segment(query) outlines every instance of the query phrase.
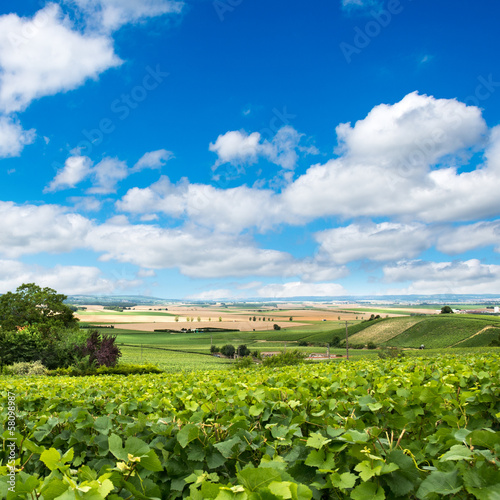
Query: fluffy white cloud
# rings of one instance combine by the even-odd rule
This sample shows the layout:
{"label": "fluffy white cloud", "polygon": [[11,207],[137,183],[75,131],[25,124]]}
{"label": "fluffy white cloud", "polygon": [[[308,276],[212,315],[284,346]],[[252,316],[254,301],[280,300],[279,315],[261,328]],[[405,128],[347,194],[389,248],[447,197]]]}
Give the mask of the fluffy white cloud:
{"label": "fluffy white cloud", "polygon": [[181,12],[183,6],[183,2],[170,0],[63,0],[69,4],[76,4],[87,16],[89,25],[96,28],[111,31],[115,30],[126,24],[132,23],[170,13],[177,13]]}
{"label": "fluffy white cloud", "polygon": [[500,220],[494,221],[486,221],[468,225],[461,226],[447,230],[438,239],[437,246],[438,250],[452,255],[466,252],[478,248],[492,245],[498,253],[500,250]]}
{"label": "fluffy white cloud", "polygon": [[217,165],[225,163],[237,164],[241,163],[252,164],[257,162],[260,150],[260,142],[261,136],[257,131],[249,135],[245,132],[235,131],[230,131],[222,135],[219,135],[215,143],[210,143],[209,150],[216,153],[218,156]]}
{"label": "fluffy white cloud", "polygon": [[408,286],[401,289],[391,289],[386,293],[393,294],[452,294],[497,293],[500,288],[500,265],[482,264],[477,258],[465,261],[447,262],[434,262],[416,261],[400,262],[394,265],[384,267],[384,277],[386,282],[413,282]]}
{"label": "fluffy white cloud", "polygon": [[68,19],[64,17],[58,4],[50,3],[32,18],[22,18],[14,14],[0,16],[0,111],[7,113],[23,110],[35,99],[74,89],[90,78],[95,79],[103,71],[121,64],[121,60],[115,55],[112,41],[109,37],[93,34],[83,34],[74,30]]}
{"label": "fluffy white cloud", "polygon": [[147,188],[131,188],[122,199],[117,202],[117,207],[120,211],[137,214],[162,213],[175,217],[186,217],[197,224],[216,229],[220,231],[237,233],[247,227],[256,226],[261,229],[271,228],[276,222],[281,222],[288,219],[286,214],[281,213],[282,207],[278,201],[278,196],[271,190],[249,188],[245,186],[227,189],[222,189],[202,184],[191,184],[185,179],[176,184],[172,184],[167,177],[163,176],[158,182]]}
{"label": "fluffy white cloud", "polygon": [[412,175],[412,170],[426,169],[447,155],[455,155],[472,146],[477,146],[488,130],[478,108],[466,105],[454,99],[436,99],[431,96],[423,95],[413,92],[394,105],[381,104],[372,109],[365,119],[356,122],[353,128],[350,123],[340,124],[336,130],[339,143],[337,151],[358,161],[376,161],[381,165],[408,169],[407,175]]}
{"label": "fluffy white cloud", "polygon": [[341,285],[333,283],[318,283],[286,282],[288,283],[266,285],[258,290],[258,295],[261,297],[280,298],[293,297],[334,296],[345,295],[346,291]]}
{"label": "fluffy white cloud", "polygon": [[57,265],[53,268],[48,268],[37,266],[30,266],[17,261],[9,260],[0,260],[0,293],[4,293],[9,291],[13,291],[19,286],[24,283],[36,282],[40,287],[49,287],[54,289],[61,293],[68,294],[109,294],[114,292],[117,288],[116,283],[103,277],[101,272],[97,267],[74,266],[65,266]]}
{"label": "fluffy white cloud", "polygon": [[180,272],[188,276],[202,278],[255,275],[270,276],[284,274],[293,261],[290,255],[282,252],[257,248],[247,241],[225,235],[196,231],[190,232],[186,229],[166,229],[151,225],[130,225],[125,217],[117,217],[93,229],[87,236],[86,244],[94,250],[103,254],[101,260],[115,260],[134,264],[152,269],[169,268],[179,268]]}
{"label": "fluffy white cloud", "polygon": [[378,261],[387,261],[413,258],[431,246],[434,240],[434,231],[420,223],[407,224],[385,222],[378,224],[352,224],[348,226],[323,231],[316,234],[315,238],[320,244],[319,254],[336,263],[343,264],[353,261],[367,259]]}
{"label": "fluffy white cloud", "polygon": [[51,182],[44,190],[44,192],[53,192],[61,189],[72,188],[90,175],[92,170],[92,162],[89,157],[81,156],[72,156],[67,159],[63,168],[59,171]]}
{"label": "fluffy white cloud", "polygon": [[27,131],[23,129],[19,122],[11,117],[4,116],[0,116],[0,158],[12,157],[19,156],[25,145],[33,143],[35,139],[35,130],[33,129]]}
{"label": "fluffy white cloud", "polygon": [[92,174],[94,181],[94,186],[87,191],[89,194],[106,194],[115,192],[117,183],[127,177],[130,173],[126,163],[115,158],[105,158],[92,169]]}
{"label": "fluffy white cloud", "polygon": [[133,172],[137,172],[141,170],[149,168],[154,169],[159,169],[166,164],[167,161],[173,158],[173,153],[164,149],[154,151],[150,152],[144,154],[134,166],[132,170]]}
{"label": "fluffy white cloud", "polygon": [[209,150],[217,154],[218,158],[215,167],[227,163],[234,165],[250,165],[256,163],[261,157],[276,165],[280,166],[286,171],[293,171],[297,164],[299,153],[308,154],[318,154],[316,147],[304,147],[300,145],[303,134],[298,133],[293,127],[287,125],[279,129],[271,140],[263,140],[260,132],[255,132],[249,135],[245,132],[237,131],[230,131],[218,137],[215,143],[209,144]]}
{"label": "fluffy white cloud", "polygon": [[321,165],[315,165],[284,190],[281,201],[289,212],[313,218],[331,215],[347,217],[370,216],[400,217],[428,221],[470,220],[497,215],[499,206],[496,190],[500,174],[497,149],[500,138],[497,129],[492,130],[486,146],[486,165],[471,171],[459,173],[455,166],[431,169],[431,165],[441,158],[460,155],[475,145],[484,143],[485,123],[476,107],[468,107],[456,101],[412,94],[393,106],[382,105],[375,108],[366,119],[357,122],[355,126],[343,125],[338,129],[342,156]]}
{"label": "fluffy white cloud", "polygon": [[11,202],[0,202],[0,219],[2,223],[0,227],[0,256],[12,258],[27,254],[34,254],[42,252],[56,253],[67,252],[83,246],[83,242],[91,225],[89,220],[75,213],[67,213],[64,208],[52,205],[37,206],[33,205],[16,205]]}

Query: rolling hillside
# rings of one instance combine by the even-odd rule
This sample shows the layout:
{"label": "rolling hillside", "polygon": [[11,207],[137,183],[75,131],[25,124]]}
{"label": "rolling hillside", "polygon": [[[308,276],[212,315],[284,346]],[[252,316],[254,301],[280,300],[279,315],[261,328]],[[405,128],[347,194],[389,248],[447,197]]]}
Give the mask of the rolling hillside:
{"label": "rolling hillside", "polygon": [[422,344],[429,348],[463,347],[472,346],[471,343],[475,346],[487,346],[494,337],[494,332],[488,332],[489,327],[500,327],[500,322],[498,318],[492,317],[479,318],[475,317],[460,315],[439,315],[432,317],[427,317],[402,332],[398,335],[388,340],[385,345],[394,347],[411,348],[417,348]]}
{"label": "rolling hillside", "polygon": [[401,334],[406,330],[425,319],[425,317],[415,317],[390,318],[369,325],[358,333],[354,334],[351,338],[351,342],[356,343],[365,344],[371,341],[378,345],[382,344]]}

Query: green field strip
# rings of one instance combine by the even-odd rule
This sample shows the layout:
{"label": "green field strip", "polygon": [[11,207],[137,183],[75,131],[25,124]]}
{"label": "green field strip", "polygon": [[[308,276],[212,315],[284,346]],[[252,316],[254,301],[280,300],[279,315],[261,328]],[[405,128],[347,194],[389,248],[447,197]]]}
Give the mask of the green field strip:
{"label": "green field strip", "polygon": [[493,326],[483,331],[479,332],[464,340],[454,345],[453,348],[460,347],[479,347],[488,346],[494,340],[498,340],[500,337],[500,328]]}
{"label": "green field strip", "polygon": [[386,345],[394,347],[402,347],[417,348],[422,344],[429,348],[442,348],[449,347],[462,341],[466,340],[486,326],[490,325],[491,321],[483,318],[479,319],[460,315],[440,315],[435,317],[425,319],[416,324],[397,336],[389,340]]}

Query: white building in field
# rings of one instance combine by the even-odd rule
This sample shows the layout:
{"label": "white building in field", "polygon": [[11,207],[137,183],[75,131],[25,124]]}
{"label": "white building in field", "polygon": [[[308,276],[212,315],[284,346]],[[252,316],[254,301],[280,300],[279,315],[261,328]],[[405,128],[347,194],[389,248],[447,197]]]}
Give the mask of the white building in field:
{"label": "white building in field", "polygon": [[500,308],[499,306],[495,306],[494,309],[494,313],[500,313]]}

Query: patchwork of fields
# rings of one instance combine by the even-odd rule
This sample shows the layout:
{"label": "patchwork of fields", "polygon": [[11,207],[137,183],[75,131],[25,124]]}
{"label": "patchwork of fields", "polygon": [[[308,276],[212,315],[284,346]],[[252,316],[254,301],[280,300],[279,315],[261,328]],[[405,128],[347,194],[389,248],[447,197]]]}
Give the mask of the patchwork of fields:
{"label": "patchwork of fields", "polygon": [[[81,321],[89,325],[115,325],[114,329],[101,331],[116,334],[123,353],[122,361],[141,363],[150,360],[163,369],[173,371],[187,369],[223,369],[228,365],[224,361],[213,357],[207,358],[212,345],[220,347],[226,344],[245,345],[253,352],[272,352],[297,349],[307,354],[317,354],[341,357],[345,355],[346,321],[350,346],[358,348],[349,350],[350,357],[377,357],[377,350],[358,349],[369,344],[378,348],[391,347],[407,350],[418,349],[422,344],[427,349],[471,349],[487,346],[500,336],[500,318],[496,316],[453,314],[443,315],[435,314],[435,309],[387,308],[379,309],[336,307],[306,307],[289,304],[278,307],[251,308],[220,306],[205,307],[186,305],[168,306],[168,311],[163,307],[139,307],[121,312],[105,310],[100,306],[89,306],[87,310],[79,313]],[[207,333],[197,332],[201,328],[232,330]],[[168,333],[154,330],[173,330]],[[433,312],[423,316],[422,311]]]}

